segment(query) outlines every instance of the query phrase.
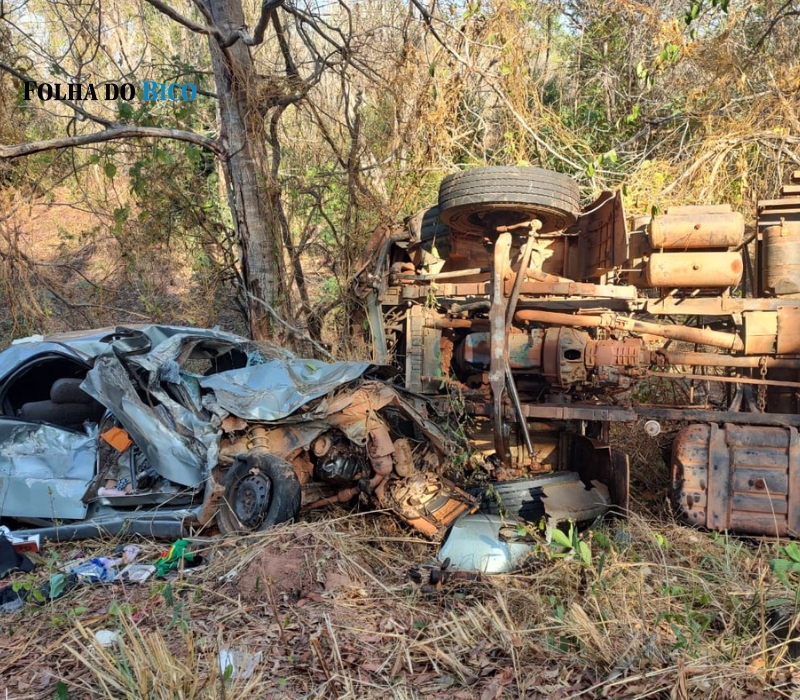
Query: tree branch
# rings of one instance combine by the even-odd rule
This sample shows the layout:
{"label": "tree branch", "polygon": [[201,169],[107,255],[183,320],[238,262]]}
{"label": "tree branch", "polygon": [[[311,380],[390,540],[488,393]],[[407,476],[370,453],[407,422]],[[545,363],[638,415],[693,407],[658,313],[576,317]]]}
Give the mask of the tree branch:
{"label": "tree branch", "polygon": [[767,29],[756,43],[751,51],[751,55],[758,52],[764,44],[766,40],[780,21],[788,17],[800,15],[800,11],[796,10],[791,10],[783,12],[792,4],[793,0],[786,0],[786,2],[780,7],[775,16],[771,21]]}
{"label": "tree branch", "polygon": [[[61,98],[59,101],[66,105],[80,115],[89,120],[107,127],[113,126],[113,122],[98,116],[91,114],[75,103],[69,100]],[[5,71],[24,82],[35,82],[24,74],[4,62],[0,61],[0,69]]]}
{"label": "tree branch", "polygon": [[245,45],[252,46],[261,44],[272,13],[275,9],[283,4],[283,0],[263,0],[259,17],[252,37],[242,28],[237,29],[226,35],[216,25],[209,9],[202,0],[192,0],[195,6],[205,19],[207,24],[204,26],[182,15],[162,0],[145,0],[151,5],[170,18],[194,32],[213,36],[223,50],[241,40]]}
{"label": "tree branch", "polygon": [[324,357],[328,359],[333,359],[331,353],[325,348],[313,339],[304,333],[299,329],[291,325],[279,316],[275,310],[261,299],[247,291],[247,297],[258,303],[266,309],[273,319],[299,338],[308,343]]}
{"label": "tree branch", "polygon": [[58,138],[15,145],[0,145],[0,159],[11,159],[46,151],[86,145],[119,139],[134,138],[165,138],[192,143],[207,148],[220,157],[224,157],[224,152],[216,141],[192,132],[163,128],[119,125],[114,125],[106,130],[77,136]]}
{"label": "tree branch", "polygon": [[[207,35],[214,34],[219,40],[222,35],[211,21],[208,26],[203,26],[184,16],[179,13],[173,8],[161,0],[145,0],[160,12],[180,24],[194,32]],[[204,11],[203,13],[208,22],[208,19]]]}
{"label": "tree branch", "polygon": [[587,164],[579,164],[565,156],[543,139],[539,135],[528,123],[522,114],[514,107],[505,91],[491,80],[485,71],[469,63],[448,44],[433,25],[435,18],[423,4],[420,0],[411,0],[412,5],[419,11],[425,23],[432,35],[442,48],[467,69],[476,72],[504,104],[520,125],[539,146],[550,153],[554,157],[572,168],[577,172],[582,172]]}

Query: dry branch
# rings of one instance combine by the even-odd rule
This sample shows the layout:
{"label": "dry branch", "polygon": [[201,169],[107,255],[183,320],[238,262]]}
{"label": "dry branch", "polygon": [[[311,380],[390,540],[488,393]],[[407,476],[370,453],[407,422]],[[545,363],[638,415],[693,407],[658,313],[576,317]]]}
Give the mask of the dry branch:
{"label": "dry branch", "polygon": [[134,126],[116,125],[106,130],[77,136],[65,137],[14,145],[0,145],[0,159],[12,159],[50,150],[54,150],[105,142],[112,140],[131,138],[165,138],[192,143],[207,148],[222,157],[224,153],[216,141],[192,132],[174,129]]}

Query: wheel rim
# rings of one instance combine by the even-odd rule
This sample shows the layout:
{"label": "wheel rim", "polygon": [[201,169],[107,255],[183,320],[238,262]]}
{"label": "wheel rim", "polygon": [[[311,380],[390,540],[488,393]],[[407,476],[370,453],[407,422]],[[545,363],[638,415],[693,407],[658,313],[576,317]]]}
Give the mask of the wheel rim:
{"label": "wheel rim", "polygon": [[268,511],[271,493],[271,481],[261,474],[249,474],[238,484],[233,505],[234,513],[243,526],[252,529],[258,528],[263,521]]}

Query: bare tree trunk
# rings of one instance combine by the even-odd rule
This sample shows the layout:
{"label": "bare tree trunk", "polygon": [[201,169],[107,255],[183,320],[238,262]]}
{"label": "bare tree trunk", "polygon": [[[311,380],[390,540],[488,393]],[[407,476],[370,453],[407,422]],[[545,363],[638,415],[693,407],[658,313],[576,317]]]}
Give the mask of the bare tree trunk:
{"label": "bare tree trunk", "polygon": [[[265,339],[271,335],[271,317],[264,305],[273,306],[280,295],[280,243],[264,180],[265,140],[263,117],[257,110],[259,106],[254,98],[258,93],[258,81],[249,47],[240,40],[222,51],[214,38],[209,36],[213,68],[217,87],[221,145],[228,156],[225,166],[230,207],[242,253],[242,269],[246,288],[250,333],[254,339]],[[241,0],[205,0],[217,26],[226,33],[246,25]]]}

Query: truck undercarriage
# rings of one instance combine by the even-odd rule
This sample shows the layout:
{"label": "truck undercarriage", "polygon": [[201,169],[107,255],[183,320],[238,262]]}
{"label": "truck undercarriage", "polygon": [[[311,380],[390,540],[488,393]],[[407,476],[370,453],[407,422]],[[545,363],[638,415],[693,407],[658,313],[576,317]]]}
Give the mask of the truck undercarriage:
{"label": "truck undercarriage", "polygon": [[[617,506],[628,507],[628,459],[609,445],[609,424],[643,419],[646,432],[657,435],[662,421],[684,421],[672,444],[673,501],[686,521],[701,526],[753,534],[792,535],[800,533],[800,455],[798,401],[800,358],[800,170],[776,199],[760,201],[754,228],[726,204],[673,207],[654,216],[626,218],[621,192],[605,192],[581,212],[577,184],[565,175],[535,168],[487,167],[451,174],[441,184],[438,205],[420,211],[400,230],[379,230],[370,242],[354,287],[367,310],[376,362],[394,364],[404,372],[406,388],[429,396],[446,411],[456,397],[468,419],[471,443],[492,461],[502,479],[571,470],[604,483]],[[654,382],[673,384],[675,392],[651,391]]]}

